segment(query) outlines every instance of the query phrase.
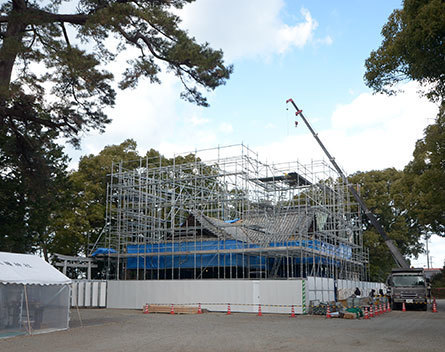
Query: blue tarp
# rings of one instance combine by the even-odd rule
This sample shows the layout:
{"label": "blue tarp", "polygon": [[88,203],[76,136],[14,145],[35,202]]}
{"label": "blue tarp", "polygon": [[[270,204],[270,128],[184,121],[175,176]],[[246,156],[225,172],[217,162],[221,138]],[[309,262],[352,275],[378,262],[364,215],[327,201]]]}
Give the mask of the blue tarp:
{"label": "blue tarp", "polygon": [[117,251],[113,249],[109,248],[97,248],[93,254],[90,256],[93,256],[105,254],[117,253]]}
{"label": "blue tarp", "polygon": [[[131,245],[127,247],[127,253],[140,253],[142,256],[130,257],[127,261],[127,269],[133,269],[140,268],[153,269],[180,268],[187,269],[187,268],[202,267],[254,266],[258,268],[264,268],[267,261],[271,266],[273,259],[266,261],[266,257],[261,257],[255,254],[244,253],[220,254],[200,254],[195,252],[207,250],[247,249],[252,248],[262,248],[257,244],[249,244],[241,241],[233,240],[222,241],[214,240],[212,241],[171,243],[173,242],[141,245]],[[352,258],[352,250],[350,246],[342,244],[336,246],[319,241],[305,240],[301,242],[303,247],[317,250],[326,255],[333,256],[347,260]],[[317,256],[303,258],[303,263],[308,264],[318,263],[338,265],[339,261],[323,257]],[[300,241],[289,241],[287,242],[275,242],[269,243],[268,247],[263,247],[265,251],[269,247],[300,247]],[[151,256],[145,257],[143,253],[164,253],[166,252],[170,253],[181,252],[190,252],[190,254],[184,255],[169,255]],[[295,263],[300,263],[302,259],[297,257]]]}

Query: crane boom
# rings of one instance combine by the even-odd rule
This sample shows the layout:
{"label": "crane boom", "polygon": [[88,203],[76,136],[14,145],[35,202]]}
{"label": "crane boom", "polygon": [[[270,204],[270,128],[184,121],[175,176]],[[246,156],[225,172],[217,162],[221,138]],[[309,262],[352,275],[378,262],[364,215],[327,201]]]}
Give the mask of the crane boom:
{"label": "crane boom", "polygon": [[331,163],[342,179],[347,186],[349,190],[354,197],[361,208],[370,221],[377,231],[382,237],[384,241],[389,249],[398,267],[403,268],[408,268],[410,267],[392,240],[388,236],[380,223],[373,213],[370,211],[361,197],[355,189],[355,188],[350,185],[344,173],[335,160],[328,151],[318,136],[318,135],[313,129],[306,118],[304,116],[301,109],[300,111],[292,99],[288,99],[285,103],[292,103],[292,104],[296,110],[296,115],[301,117],[303,121],[308,128],[319,145],[328,158]]}

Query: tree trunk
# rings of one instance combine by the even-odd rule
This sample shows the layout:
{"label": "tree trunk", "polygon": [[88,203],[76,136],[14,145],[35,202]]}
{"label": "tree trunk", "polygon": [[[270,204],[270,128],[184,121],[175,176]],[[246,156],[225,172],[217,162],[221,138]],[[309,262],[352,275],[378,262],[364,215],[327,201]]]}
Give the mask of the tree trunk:
{"label": "tree trunk", "polygon": [[7,28],[0,51],[0,94],[7,94],[11,80],[12,72],[16,58],[21,49],[22,41],[26,28],[26,24],[22,21],[23,17],[23,11],[26,10],[26,4],[24,0],[13,0],[13,7],[8,17],[9,17]]}

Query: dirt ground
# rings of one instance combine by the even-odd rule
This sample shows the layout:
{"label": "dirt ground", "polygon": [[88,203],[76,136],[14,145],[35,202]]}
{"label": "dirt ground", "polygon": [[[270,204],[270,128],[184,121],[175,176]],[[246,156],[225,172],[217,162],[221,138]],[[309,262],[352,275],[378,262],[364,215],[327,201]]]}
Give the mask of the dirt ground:
{"label": "dirt ground", "polygon": [[22,336],[0,340],[0,351],[15,352],[29,351],[38,352],[51,352],[60,351],[67,352],[90,351],[94,352],[169,351],[337,351],[345,352],[352,351],[416,351],[441,352],[445,351],[445,300],[439,300],[438,305],[439,313],[412,311],[405,312],[395,311],[371,320],[326,319],[318,316],[298,316],[294,319],[284,315],[264,315],[260,318],[254,314],[236,313],[229,316],[221,313],[210,313],[199,315],[142,314],[140,311],[104,309],[84,309],[80,311],[84,326],[80,327],[76,310],[71,311],[71,330],[31,336]]}

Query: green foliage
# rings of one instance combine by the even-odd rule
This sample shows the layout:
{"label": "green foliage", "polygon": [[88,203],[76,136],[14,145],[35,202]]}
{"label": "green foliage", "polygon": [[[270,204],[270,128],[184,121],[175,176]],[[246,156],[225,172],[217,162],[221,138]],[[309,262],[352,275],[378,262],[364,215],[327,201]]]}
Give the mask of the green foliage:
{"label": "green foliage", "polygon": [[[46,258],[51,247],[54,233],[51,225],[55,212],[65,208],[68,203],[69,194],[65,192],[69,187],[66,171],[67,159],[60,146],[52,142],[55,133],[42,129],[40,124],[32,122],[16,123],[12,132],[3,124],[0,129],[0,250],[15,252],[33,252],[41,249]],[[23,99],[18,101],[11,102],[11,109],[25,111],[27,115],[42,119],[46,119],[45,113],[41,111],[32,99]]]}
{"label": "green foliage", "polygon": [[134,168],[138,163],[139,156],[136,150],[136,142],[132,140],[127,140],[119,145],[113,145],[105,147],[98,155],[90,155],[82,157],[79,162],[78,170],[72,173],[69,177],[72,188],[70,190],[73,196],[73,208],[58,213],[57,222],[56,237],[55,242],[57,242],[59,253],[65,254],[76,255],[82,252],[86,253],[88,249],[87,247],[89,243],[94,243],[101,231],[105,222],[105,213],[108,176],[111,170],[112,163],[121,161],[136,161],[132,164]]}
{"label": "green foliage", "polygon": [[394,85],[405,79],[415,80],[425,85],[428,90],[428,97],[433,100],[443,101],[445,94],[445,47],[444,43],[445,33],[445,2],[441,0],[404,0],[402,9],[394,10],[381,32],[383,39],[381,46],[376,51],[372,51],[365,64],[366,68],[365,79],[366,84],[377,92],[394,93]]}
{"label": "green foliage", "polygon": [[[359,185],[360,193],[368,207],[374,214],[385,230],[388,235],[394,242],[404,256],[416,256],[421,252],[422,248],[419,242],[421,234],[420,228],[406,210],[403,200],[410,191],[402,185],[401,180],[403,176],[403,172],[392,169],[386,169],[381,171],[359,172],[349,177],[349,183]],[[372,280],[385,280],[387,275],[394,266],[394,262],[389,250],[381,237],[371,224],[364,213],[362,219],[364,226],[364,246],[370,249],[370,272]]]}
{"label": "green foliage", "polygon": [[413,160],[405,167],[403,181],[404,187],[410,190],[404,199],[408,210],[425,232],[430,232],[445,237],[445,105],[442,105],[440,112],[436,119],[436,122],[426,128],[424,137],[416,143]]}
{"label": "green foliage", "polygon": [[441,272],[437,274],[432,277],[431,284],[432,288],[444,288],[445,286],[445,267],[443,268],[442,268]]}
{"label": "green foliage", "polygon": [[[114,60],[118,53],[131,47],[136,48],[138,53],[129,58],[127,67],[119,84],[120,89],[133,88],[143,76],[153,83],[160,83],[159,74],[163,68],[176,75],[185,88],[181,96],[187,100],[207,107],[207,101],[199,89],[212,90],[225,83],[232,71],[232,67],[224,65],[222,50],[212,50],[207,43],[199,44],[183,30],[179,28],[180,18],[173,13],[194,0],[130,0],[70,0],[77,5],[74,14],[59,14],[60,0],[39,1],[9,0],[0,5],[0,121],[12,129],[15,123],[28,121],[31,117],[11,109],[10,102],[31,95],[45,112],[48,118],[34,121],[69,138],[77,146],[80,133],[93,129],[103,130],[109,120],[104,109],[114,105],[116,92],[112,87],[113,75],[104,69],[105,65]],[[116,49],[111,49],[105,44],[111,36],[117,41]],[[74,31],[76,38],[69,38]]]}

